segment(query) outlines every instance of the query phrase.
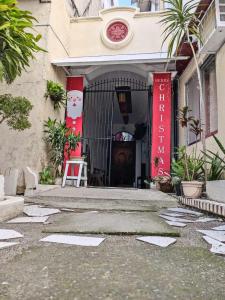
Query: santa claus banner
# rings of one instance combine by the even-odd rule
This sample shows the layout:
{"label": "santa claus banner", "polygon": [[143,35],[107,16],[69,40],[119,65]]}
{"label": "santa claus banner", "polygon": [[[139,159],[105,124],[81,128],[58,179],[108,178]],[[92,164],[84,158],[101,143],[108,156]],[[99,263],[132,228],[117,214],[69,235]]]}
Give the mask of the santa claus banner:
{"label": "santa claus banner", "polygon": [[153,79],[153,106],[152,129],[152,143],[151,166],[151,177],[167,175],[170,171],[171,155],[171,73],[155,73]]}
{"label": "santa claus banner", "polygon": [[[67,80],[67,101],[66,120],[66,124],[67,128],[70,128],[73,133],[77,135],[80,134],[80,136],[82,136],[82,132],[83,110],[83,77],[68,77]],[[79,143],[79,146],[73,151],[71,151],[70,156],[73,157],[80,157],[81,155],[81,143]]]}

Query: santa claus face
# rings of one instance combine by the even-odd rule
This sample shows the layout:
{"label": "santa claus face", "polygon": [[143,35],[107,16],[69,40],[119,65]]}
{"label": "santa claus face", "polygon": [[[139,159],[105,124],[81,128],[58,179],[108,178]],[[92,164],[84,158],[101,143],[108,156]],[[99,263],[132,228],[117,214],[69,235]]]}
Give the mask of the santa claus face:
{"label": "santa claus face", "polygon": [[68,97],[67,106],[67,116],[73,119],[76,119],[77,117],[81,117],[83,108],[83,92],[76,90],[72,90],[67,93]]}

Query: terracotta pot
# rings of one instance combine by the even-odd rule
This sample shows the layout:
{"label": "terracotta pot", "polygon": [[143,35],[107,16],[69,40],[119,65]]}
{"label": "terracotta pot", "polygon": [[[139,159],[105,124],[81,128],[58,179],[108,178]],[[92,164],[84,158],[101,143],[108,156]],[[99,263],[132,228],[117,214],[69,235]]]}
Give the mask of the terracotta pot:
{"label": "terracotta pot", "polygon": [[183,193],[186,198],[191,198],[196,199],[201,197],[203,189],[203,182],[195,181],[182,181]]}

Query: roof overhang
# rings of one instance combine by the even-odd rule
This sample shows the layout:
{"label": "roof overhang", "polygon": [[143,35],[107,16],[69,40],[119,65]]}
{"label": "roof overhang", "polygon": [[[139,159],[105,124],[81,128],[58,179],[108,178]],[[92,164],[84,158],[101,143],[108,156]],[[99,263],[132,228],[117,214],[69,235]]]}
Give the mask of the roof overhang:
{"label": "roof overhang", "polygon": [[110,65],[127,64],[144,64],[142,63],[154,64],[163,63],[163,64],[181,60],[186,60],[190,58],[187,56],[180,56],[176,57],[168,58],[167,53],[163,52],[157,52],[155,53],[145,53],[129,54],[109,55],[93,56],[73,57],[69,57],[61,59],[53,60],[51,64],[61,67],[74,67],[97,66]]}

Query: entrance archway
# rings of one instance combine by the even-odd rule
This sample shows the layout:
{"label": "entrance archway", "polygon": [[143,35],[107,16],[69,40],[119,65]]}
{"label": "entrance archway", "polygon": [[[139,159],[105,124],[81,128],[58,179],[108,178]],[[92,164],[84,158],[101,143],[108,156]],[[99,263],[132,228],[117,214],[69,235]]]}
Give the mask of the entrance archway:
{"label": "entrance archway", "polygon": [[[116,73],[104,74],[104,77],[98,78],[86,87],[84,93],[84,100],[83,143],[83,152],[86,156],[89,163],[89,184],[103,186],[119,186],[140,187],[141,183],[149,174],[150,136],[151,113],[150,88],[147,84],[146,80],[139,75],[128,72]],[[134,137],[125,141],[119,141],[115,139],[115,135],[119,132],[128,132]]]}

